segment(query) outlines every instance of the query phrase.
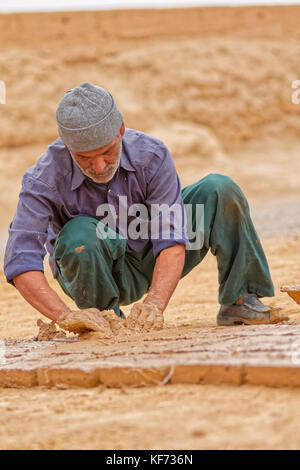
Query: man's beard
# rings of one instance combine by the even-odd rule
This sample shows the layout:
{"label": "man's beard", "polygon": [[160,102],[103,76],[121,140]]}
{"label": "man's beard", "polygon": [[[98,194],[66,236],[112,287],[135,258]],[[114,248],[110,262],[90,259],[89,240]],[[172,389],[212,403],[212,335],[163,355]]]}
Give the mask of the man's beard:
{"label": "man's beard", "polygon": [[80,169],[84,175],[85,175],[93,181],[97,183],[106,183],[110,181],[114,176],[119,166],[122,152],[122,141],[121,139],[120,146],[120,147],[117,159],[115,163],[107,165],[102,173],[98,173],[91,169],[84,170],[78,163],[75,159],[71,153],[73,160]]}

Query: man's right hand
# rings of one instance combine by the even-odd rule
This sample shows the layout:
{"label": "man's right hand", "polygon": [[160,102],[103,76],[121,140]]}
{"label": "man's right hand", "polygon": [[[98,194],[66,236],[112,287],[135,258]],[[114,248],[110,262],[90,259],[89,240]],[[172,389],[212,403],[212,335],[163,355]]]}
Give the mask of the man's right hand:
{"label": "man's right hand", "polygon": [[106,321],[99,310],[95,308],[90,308],[77,311],[69,311],[61,314],[56,321],[59,327],[65,330],[75,333],[81,333],[89,331],[94,331],[103,333],[109,336],[111,335],[111,331],[109,323]]}

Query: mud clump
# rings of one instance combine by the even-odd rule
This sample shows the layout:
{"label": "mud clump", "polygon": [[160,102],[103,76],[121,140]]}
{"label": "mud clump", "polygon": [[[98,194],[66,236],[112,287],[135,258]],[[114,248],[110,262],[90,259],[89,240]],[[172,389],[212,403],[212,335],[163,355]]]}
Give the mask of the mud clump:
{"label": "mud clump", "polygon": [[296,303],[300,304],[300,285],[295,285],[291,286],[282,286],[280,289],[281,292],[286,292]]}
{"label": "mud clump", "polygon": [[[39,326],[39,334],[33,339],[36,341],[49,341],[58,338],[67,338],[66,331],[79,335],[80,340],[96,339],[100,340],[107,339],[126,338],[139,333],[147,332],[151,329],[161,329],[163,326],[163,319],[158,315],[156,319],[153,311],[151,312],[153,317],[150,322],[145,321],[145,325],[137,325],[135,314],[140,313],[134,310],[134,315],[125,320],[116,315],[114,310],[108,310],[100,311],[95,308],[89,308],[76,311],[67,312],[61,315],[57,322],[46,323],[39,319],[36,324]],[[64,331],[58,330],[56,325],[58,325]]]}
{"label": "mud clump", "polygon": [[105,321],[107,322],[108,328],[105,332],[100,330],[87,330],[84,332],[80,333],[80,340],[103,340],[108,339],[113,341],[118,339],[119,342],[120,338],[125,339],[132,335],[134,332],[128,329],[125,320],[117,316],[113,310],[105,310],[100,312]]}
{"label": "mud clump", "polygon": [[117,316],[113,310],[106,310],[101,312],[103,314],[102,315],[109,325],[110,328],[113,335],[126,335],[130,333],[127,328],[126,322],[127,321]]}
{"label": "mud clump", "polygon": [[37,335],[32,339],[35,341],[50,341],[54,339],[61,338],[66,338],[66,333],[63,331],[58,330],[54,321],[48,323],[38,318],[37,323],[38,328],[39,326],[39,331]]}
{"label": "mud clump", "polygon": [[269,315],[269,321],[266,322],[269,323],[277,323],[290,320],[289,319],[289,317],[285,314],[280,314],[280,313],[282,309],[279,307],[274,307],[270,310]]}
{"label": "mud clump", "polygon": [[88,339],[92,337],[100,339],[109,339],[118,336],[126,336],[131,334],[126,325],[126,321],[116,315],[114,310],[105,310],[100,312],[97,308],[90,308],[77,311],[72,311],[62,315],[57,322],[60,328],[80,335],[80,339]]}
{"label": "mud clump", "polygon": [[72,311],[61,314],[57,322],[60,328],[77,334],[81,334],[90,331],[100,332],[104,337],[109,337],[113,334],[109,323],[104,317],[104,313],[95,308],[89,308],[77,311]]}

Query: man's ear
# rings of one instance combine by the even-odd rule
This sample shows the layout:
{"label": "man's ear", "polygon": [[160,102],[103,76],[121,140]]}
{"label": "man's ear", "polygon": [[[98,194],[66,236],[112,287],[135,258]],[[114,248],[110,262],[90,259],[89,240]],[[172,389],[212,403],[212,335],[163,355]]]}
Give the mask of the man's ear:
{"label": "man's ear", "polygon": [[120,129],[121,136],[123,136],[125,132],[125,126],[123,121]]}

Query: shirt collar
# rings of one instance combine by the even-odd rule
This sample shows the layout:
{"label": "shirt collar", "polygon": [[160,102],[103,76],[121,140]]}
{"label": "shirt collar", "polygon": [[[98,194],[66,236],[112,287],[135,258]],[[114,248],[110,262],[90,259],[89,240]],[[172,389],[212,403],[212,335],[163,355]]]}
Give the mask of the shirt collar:
{"label": "shirt collar", "polygon": [[[72,157],[70,154],[70,157],[72,161],[73,171],[71,184],[71,188],[72,190],[76,190],[83,182],[87,177],[84,174],[80,169],[78,165],[74,162]],[[123,144],[123,149],[120,162],[120,167],[127,171],[130,171],[135,172],[136,170],[132,165],[127,156],[127,154]]]}
{"label": "shirt collar", "polygon": [[85,179],[86,176],[83,174],[79,167],[73,160],[72,156],[70,154],[70,156],[72,163],[73,170],[71,184],[71,190],[75,190],[82,184]]}

